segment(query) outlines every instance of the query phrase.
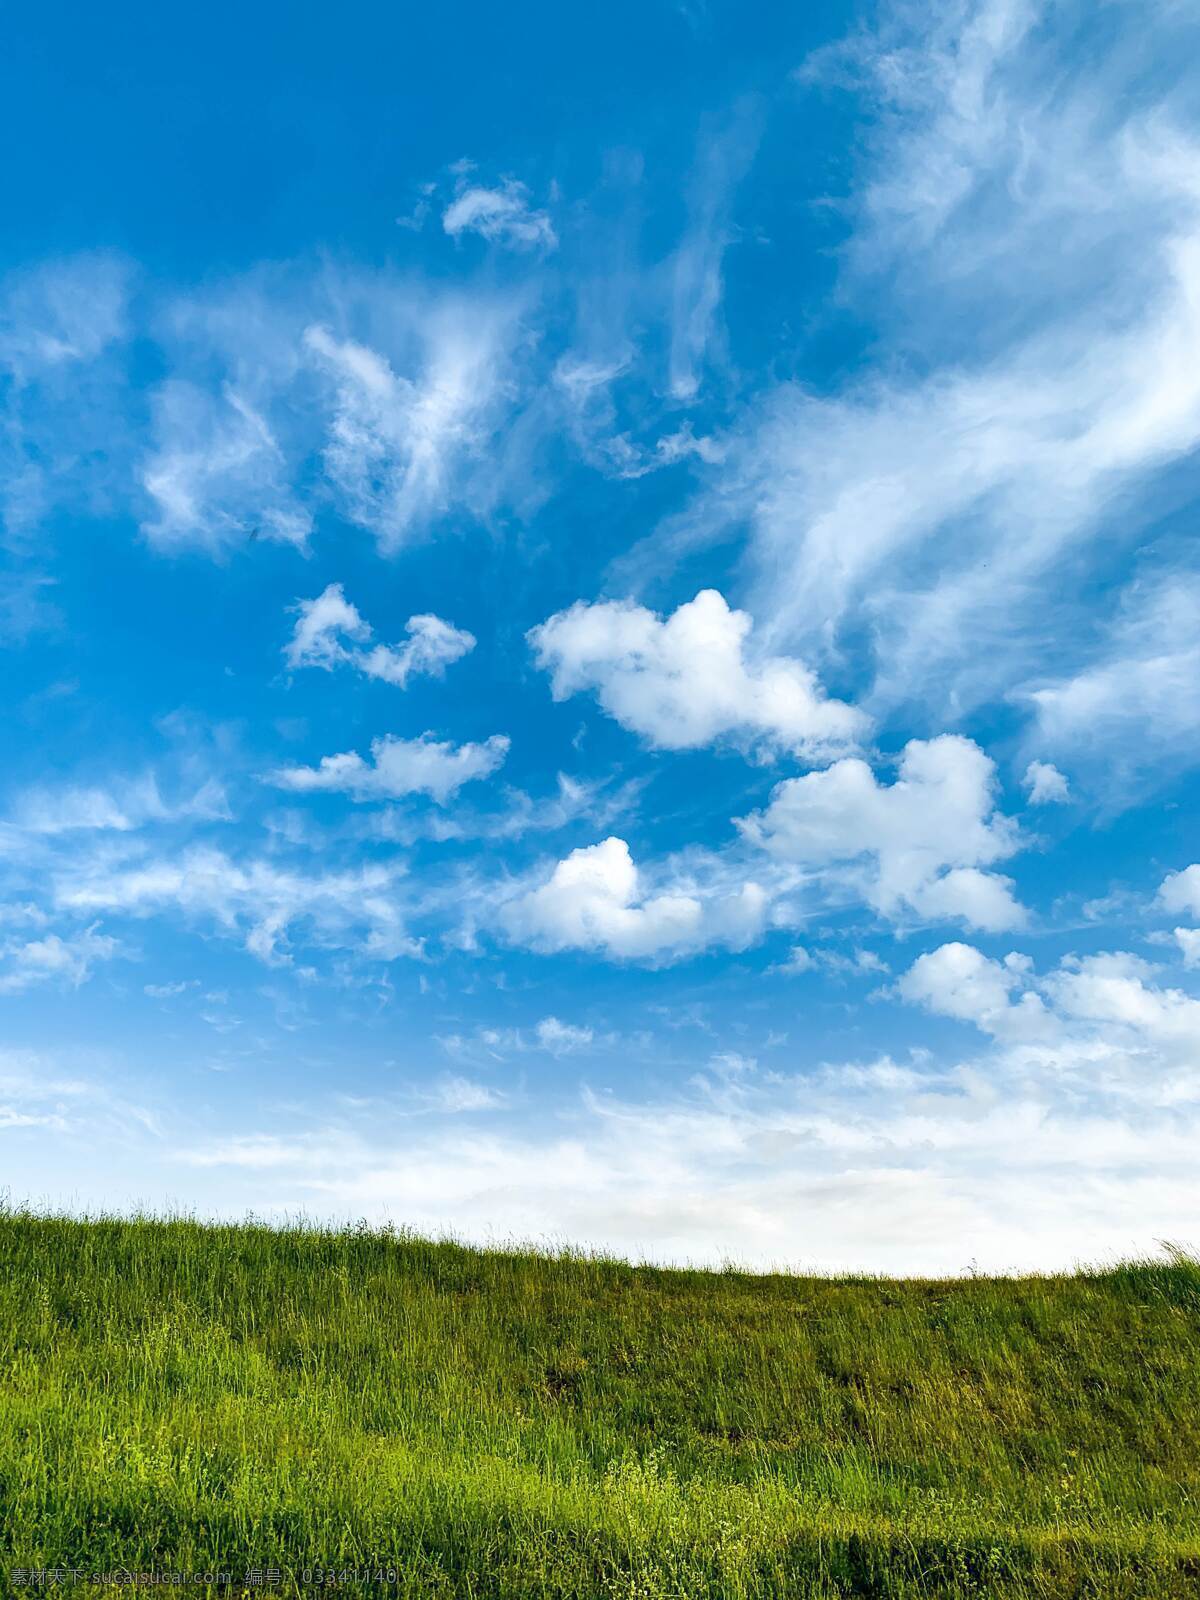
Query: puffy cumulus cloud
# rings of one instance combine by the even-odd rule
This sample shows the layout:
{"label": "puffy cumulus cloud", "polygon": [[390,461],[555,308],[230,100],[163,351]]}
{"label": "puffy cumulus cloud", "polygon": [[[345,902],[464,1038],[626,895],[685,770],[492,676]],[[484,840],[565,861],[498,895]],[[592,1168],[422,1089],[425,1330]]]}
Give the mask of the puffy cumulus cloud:
{"label": "puffy cumulus cloud", "polygon": [[297,601],[293,608],[297,615],[292,637],[283,650],[288,666],[294,669],[313,667],[329,670],[352,657],[343,641],[363,642],[370,639],[372,631],[355,606],[345,598],[343,585],[331,582],[315,599]]}
{"label": "puffy cumulus cloud", "polygon": [[1200,1041],[1200,1002],[1178,989],[1157,987],[1149,981],[1156,970],[1143,959],[1123,951],[1081,958],[1067,957],[1057,970],[1043,981],[1043,988],[1061,1015],[1091,1024],[1143,1034],[1159,1044],[1180,1043],[1192,1051]]}
{"label": "puffy cumulus cloud", "polygon": [[[1169,873],[1161,884],[1157,898],[1158,903],[1165,911],[1176,914],[1185,914],[1195,919],[1200,919],[1200,865],[1192,864],[1181,871]],[[1173,933],[1185,966],[1191,967],[1200,965],[1200,928],[1175,927]]]}
{"label": "puffy cumulus cloud", "polygon": [[445,232],[453,238],[474,231],[490,242],[502,244],[514,249],[552,251],[558,242],[549,214],[531,207],[527,186],[511,179],[491,188],[480,184],[465,184],[443,213],[442,221]]}
{"label": "puffy cumulus cloud", "polygon": [[731,610],[719,592],[706,589],[665,619],[634,602],[579,602],[529,631],[539,666],[550,672],[555,700],[593,689],[606,713],[656,747],[677,750],[703,746],[721,738],[769,749],[784,749],[810,759],[851,748],[867,730],[867,720],[856,708],[825,696],[815,677],[801,662],[787,657],[752,656],[746,651],[754,623],[745,612]]}
{"label": "puffy cumulus cloud", "polygon": [[970,927],[988,931],[1000,931],[1024,925],[1026,920],[1026,911],[1014,898],[1011,880],[994,873],[984,872],[974,867],[951,869],[913,889],[908,898],[913,908],[932,920],[961,920]]}
{"label": "puffy cumulus cloud", "polygon": [[1098,1091],[1118,1085],[1123,1093],[1136,1093],[1139,1071],[1154,1079],[1145,1089],[1200,1098],[1200,1074],[1195,1067],[1200,1040],[1200,1001],[1177,988],[1160,986],[1155,967],[1128,951],[1064,957],[1054,970],[1039,977],[1028,957],[1010,953],[1002,962],[988,958],[972,946],[954,942],[919,957],[897,983],[900,996],[938,1014],[968,1022],[1004,1043],[1038,1052],[1048,1068],[1078,1074]]}
{"label": "puffy cumulus cloud", "polygon": [[118,940],[96,931],[96,925],[65,937],[53,933],[29,942],[10,942],[0,949],[0,993],[15,993],[45,982],[57,982],[77,988],[89,978],[94,962],[111,960],[119,954]]}
{"label": "puffy cumulus cloud", "polygon": [[[405,626],[409,639],[396,647],[378,644],[365,648],[372,637],[372,628],[345,597],[342,584],[332,583],[315,600],[299,601],[294,608],[298,615],[293,635],[283,651],[289,666],[295,669],[311,666],[330,670],[341,663],[351,664],[366,675],[405,688],[410,675],[442,676],[446,667],[475,649],[475,637],[432,614],[418,614],[409,618]],[[349,649],[347,639],[356,647]]]}
{"label": "puffy cumulus cloud", "polygon": [[1200,919],[1200,864],[1193,864],[1180,871],[1168,873],[1160,886],[1157,897],[1160,905],[1168,912],[1181,913],[1185,912],[1195,918]]}
{"label": "puffy cumulus cloud", "polygon": [[1048,1020],[1042,1000],[1035,994],[1024,991],[1014,1003],[1013,990],[1023,989],[1030,968],[1027,959],[1013,953],[1002,962],[987,958],[973,946],[953,941],[920,956],[898,982],[898,991],[903,998],[936,1013],[974,1024],[986,1032],[1011,1034],[1027,1024],[1036,1030],[1045,1026]]}
{"label": "puffy cumulus cloud", "polygon": [[746,839],[781,861],[834,874],[882,915],[895,918],[905,913],[936,919],[958,918],[975,927],[996,931],[1019,926],[1026,919],[1005,878],[983,869],[1015,852],[1020,842],[1015,823],[995,811],[995,765],[972,741],[952,734],[927,741],[913,740],[903,750],[895,783],[882,786],[864,760],[846,757],[827,768],[778,784],[766,809],[736,822]]}
{"label": "puffy cumulus cloud", "polygon": [[1070,795],[1067,778],[1052,764],[1036,760],[1030,762],[1025,772],[1023,781],[1031,805],[1041,805],[1068,802]]}
{"label": "puffy cumulus cloud", "polygon": [[403,688],[411,674],[441,677],[445,668],[474,649],[476,641],[473,635],[452,625],[434,614],[425,613],[410,617],[404,627],[410,638],[398,646],[376,645],[356,663],[367,676],[378,678]]}
{"label": "puffy cumulus cloud", "polygon": [[212,847],[194,846],[173,857],[145,854],[128,861],[106,855],[70,861],[57,872],[53,894],[60,908],[79,911],[103,911],[139,918],[175,913],[187,919],[214,925],[221,934],[241,939],[249,952],[270,965],[291,962],[289,944],[294,938],[317,948],[348,949],[381,961],[420,954],[420,944],[407,935],[396,890],[400,870],[392,863],[375,863],[355,870],[310,874],[263,859],[237,860]]}
{"label": "puffy cumulus cloud", "polygon": [[154,507],[142,526],[147,538],[165,550],[198,544],[215,552],[259,537],[304,547],[312,530],[312,516],[291,491],[286,457],[267,417],[249,397],[228,384],[219,396],[185,380],[175,379],[161,385],[154,399],[154,446],[143,467],[141,482]]}
{"label": "puffy cumulus cloud", "polygon": [[647,893],[626,841],[612,836],[596,845],[577,849],[556,865],[546,881],[517,895],[500,910],[500,926],[512,941],[546,953],[575,949],[596,951],[612,959],[667,961],[714,946],[743,949],[762,934],[767,910],[767,895],[759,885],[748,881],[735,891],[705,891],[694,884],[671,886],[659,894]]}
{"label": "puffy cumulus cloud", "polygon": [[349,793],[357,800],[393,799],[412,794],[426,794],[442,805],[465,784],[492,775],[504,763],[511,741],[504,735],[494,735],[480,743],[467,743],[457,746],[447,741],[438,741],[428,732],[413,741],[389,735],[372,741],[370,763],[354,751],[323,757],[317,767],[284,767],[272,774],[272,782],[294,792],[332,791]]}

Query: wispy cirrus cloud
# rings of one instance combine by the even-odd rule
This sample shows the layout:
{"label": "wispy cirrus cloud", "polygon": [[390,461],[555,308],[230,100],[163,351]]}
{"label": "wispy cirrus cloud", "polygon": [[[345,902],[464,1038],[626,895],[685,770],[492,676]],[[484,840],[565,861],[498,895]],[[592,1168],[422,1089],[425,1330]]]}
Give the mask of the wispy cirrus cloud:
{"label": "wispy cirrus cloud", "polygon": [[710,126],[703,132],[688,190],[688,225],[671,261],[671,297],[668,387],[678,401],[692,401],[699,393],[704,366],[715,338],[723,290],[722,271],[723,256],[732,239],[731,208],[737,185],[750,166],[759,140],[763,108],[757,100],[747,99],[737,107],[725,126]]}
{"label": "wispy cirrus cloud", "polygon": [[116,254],[88,252],[43,262],[8,274],[0,282],[0,529],[19,547],[32,539],[43,520],[63,505],[88,513],[103,512],[126,495],[133,436],[122,350],[132,331],[131,301],[135,276],[132,266]]}
{"label": "wispy cirrus cloud", "polygon": [[1143,48],[1131,6],[1112,9],[1113,39],[1086,53],[1070,48],[1083,9],[993,0],[928,14],[907,6],[884,10],[878,30],[814,58],[803,71],[805,92],[848,86],[865,113],[864,160],[843,212],[852,229],[843,257],[842,300],[870,325],[873,360],[819,384],[791,381],[767,387],[725,434],[726,455],[688,515],[671,519],[661,549],[680,548],[744,520],[750,528],[745,593],[773,648],[799,649],[817,663],[866,650],[875,682],[866,707],[883,717],[919,714],[934,730],[1048,670],[1068,679],[1078,668],[1078,630],[1063,624],[1094,604],[1087,569],[1113,541],[1126,547],[1147,518],[1128,495],[1147,486],[1200,443],[1200,187],[1195,178],[1200,135],[1183,68],[1195,30],[1182,10],[1157,16],[1154,54]]}
{"label": "wispy cirrus cloud", "polygon": [[130,832],[150,824],[189,821],[230,821],[231,817],[223,785],[215,777],[202,782],[193,792],[172,798],[163,797],[157,776],[152,771],[104,785],[63,784],[37,787],[22,792],[6,825],[33,835],[54,835],[96,831]]}
{"label": "wispy cirrus cloud", "polygon": [[242,392],[227,383],[217,395],[186,380],[174,379],[162,384],[155,397],[154,450],[142,471],[142,484],[154,507],[143,525],[147,538],[166,551],[197,544],[216,552],[258,537],[304,547],[313,529],[312,513],[291,492],[286,454],[266,415]]}
{"label": "wispy cirrus cloud", "polygon": [[388,354],[314,323],[304,333],[305,346],[329,385],[331,413],[322,459],[337,502],[348,519],[375,534],[384,553],[393,552],[461,500],[483,511],[488,499],[482,476],[473,470],[511,402],[503,382],[518,332],[515,306],[461,295],[450,295],[408,308],[407,334],[415,359],[412,375],[396,368]]}
{"label": "wispy cirrus cloud", "polygon": [[347,949],[384,961],[420,954],[420,942],[408,935],[396,887],[402,871],[396,862],[379,861],[344,870],[308,871],[262,857],[237,858],[215,847],[196,843],[175,854],[101,851],[72,858],[56,867],[52,895],[59,909],[69,912],[104,912],[136,918],[170,915],[242,942],[250,953],[268,964],[292,962],[291,944],[307,941],[317,948]]}
{"label": "wispy cirrus cloud", "polygon": [[262,538],[305,546],[320,512],[330,508],[377,539],[385,553],[427,533],[437,518],[456,508],[483,517],[504,491],[503,452],[494,449],[496,432],[522,401],[515,381],[524,334],[520,296],[468,285],[440,286],[396,274],[328,268],[319,272],[296,265],[252,272],[200,292],[166,297],[153,327],[168,373],[153,395],[153,436],[137,473],[148,501],[142,527],[151,542],[167,550],[198,546],[220,554]]}
{"label": "wispy cirrus cloud", "polygon": [[557,247],[558,239],[548,213],[532,206],[526,185],[514,179],[506,179],[494,186],[473,182],[464,173],[454,198],[446,207],[442,216],[443,229],[449,235],[456,238],[467,232],[477,233],[489,242],[502,244],[514,249],[552,251]]}
{"label": "wispy cirrus cloud", "polygon": [[1152,779],[1156,770],[1189,762],[1200,728],[1200,578],[1175,573],[1154,581],[1135,581],[1117,597],[1117,612],[1074,673],[1058,681],[1034,682],[1015,691],[1014,699],[1031,707],[1035,720],[1027,736],[1028,747],[1066,755],[1095,773],[1101,771],[1110,800],[1122,802]]}
{"label": "wispy cirrus cloud", "polygon": [[0,946],[0,994],[18,993],[40,984],[57,983],[70,987],[78,987],[88,979],[96,962],[112,960],[121,951],[117,939],[98,931],[96,924],[64,937],[56,933],[49,933],[40,938],[26,941],[11,941]]}

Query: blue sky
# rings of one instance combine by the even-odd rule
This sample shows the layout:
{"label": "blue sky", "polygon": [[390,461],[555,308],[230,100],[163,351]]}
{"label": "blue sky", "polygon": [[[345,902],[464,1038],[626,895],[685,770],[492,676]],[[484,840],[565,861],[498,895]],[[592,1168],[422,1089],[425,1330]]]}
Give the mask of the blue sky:
{"label": "blue sky", "polygon": [[5,760],[0,787],[0,1184],[50,1205],[376,1218],[478,1239],[568,1240],[655,1259],[928,1271],[1055,1266],[1200,1237],[1194,1154],[1200,1118],[1200,842],[1196,837],[1200,568],[1193,550],[1200,415],[1200,128],[1187,72],[1198,42],[1191,8],[1169,3],[737,7],[696,2],[563,10],[210,7],[200,24],[154,7],[25,9],[4,72],[3,260],[0,264],[0,622]]}

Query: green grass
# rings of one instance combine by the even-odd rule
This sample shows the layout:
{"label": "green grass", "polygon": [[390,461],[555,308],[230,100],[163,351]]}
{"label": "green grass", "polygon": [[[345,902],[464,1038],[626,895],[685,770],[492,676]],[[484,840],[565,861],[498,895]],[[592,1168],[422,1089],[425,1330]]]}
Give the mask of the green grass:
{"label": "green grass", "polygon": [[810,1278],[652,1269],[587,1256],[486,1252],[391,1233],[203,1225],[187,1220],[74,1220],[0,1210],[0,1566],[231,1572],[276,1565],[293,1593],[304,1568],[394,1568],[390,1590],[353,1580],[340,1592],[417,1596],[728,1597],[788,1596],[1189,1597],[1200,1595],[1200,1266],[1183,1256],[1076,1275],[942,1281]]}

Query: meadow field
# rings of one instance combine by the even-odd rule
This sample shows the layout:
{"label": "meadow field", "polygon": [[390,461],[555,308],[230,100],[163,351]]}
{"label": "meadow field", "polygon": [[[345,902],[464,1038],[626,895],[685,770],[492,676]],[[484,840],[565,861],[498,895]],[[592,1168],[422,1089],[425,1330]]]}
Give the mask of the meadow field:
{"label": "meadow field", "polygon": [[935,1281],[664,1270],[582,1255],[475,1250],[384,1231],[208,1225],[182,1219],[71,1220],[8,1209],[0,1214],[0,1567],[6,1594],[50,1587],[87,1592],[96,1573],[184,1574],[194,1593],[316,1592],[441,1597],[620,1597],[624,1600],[833,1596],[1190,1597],[1200,1596],[1200,1265],[1182,1254],[1066,1276]]}

